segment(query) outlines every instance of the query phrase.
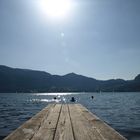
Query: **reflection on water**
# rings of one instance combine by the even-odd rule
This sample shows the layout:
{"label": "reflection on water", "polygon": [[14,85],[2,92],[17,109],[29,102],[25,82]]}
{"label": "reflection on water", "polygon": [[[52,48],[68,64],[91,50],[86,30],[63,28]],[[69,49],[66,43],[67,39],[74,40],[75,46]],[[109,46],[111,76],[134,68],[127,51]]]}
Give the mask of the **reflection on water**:
{"label": "reflection on water", "polygon": [[49,95],[60,96],[58,97],[65,95],[71,95],[82,94],[80,93],[35,93],[35,95]]}
{"label": "reflection on water", "polygon": [[[31,102],[41,102],[56,103],[54,102],[59,103],[66,103],[71,101],[71,98],[67,98],[69,95],[71,97],[72,95],[72,97],[76,95],[76,96],[80,94],[83,94],[81,93],[35,93],[31,94],[33,95],[37,98],[29,100]],[[75,102],[77,101],[76,99]],[[46,98],[48,99],[45,99]]]}
{"label": "reflection on water", "polygon": [[43,102],[54,103],[52,102],[56,103],[54,102],[58,103],[61,102],[61,99],[32,99],[28,101],[35,103],[33,102]]}
{"label": "reflection on water", "polygon": [[[6,94],[2,93],[4,94],[0,94],[0,140],[2,139],[12,131],[14,130],[24,122],[30,118],[50,103],[71,103],[70,101],[73,96],[76,100],[76,103],[80,103],[86,107],[92,112],[98,116],[130,140],[136,140],[140,139],[140,93],[35,93],[31,94],[17,93],[12,93]],[[91,97],[93,96],[94,98]]]}

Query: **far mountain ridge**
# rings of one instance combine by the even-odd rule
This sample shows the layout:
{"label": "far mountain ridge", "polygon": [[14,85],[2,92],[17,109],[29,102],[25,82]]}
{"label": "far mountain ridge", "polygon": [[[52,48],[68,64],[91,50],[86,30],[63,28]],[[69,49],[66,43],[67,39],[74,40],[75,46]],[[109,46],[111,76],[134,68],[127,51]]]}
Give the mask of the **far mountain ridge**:
{"label": "far mountain ridge", "polygon": [[105,92],[114,91],[128,92],[131,91],[140,91],[140,74],[134,78],[134,80],[113,79],[105,80],[99,80],[81,75],[72,72],[62,76],[57,75],[53,75],[49,73],[42,71],[41,71],[26,69],[13,68],[2,65],[0,65],[0,92],[50,92],[84,92],[82,91],[88,92],[92,92],[107,91]]}
{"label": "far mountain ridge", "polygon": [[140,74],[136,76],[134,80],[136,81],[140,81]]}
{"label": "far mountain ridge", "polygon": [[[19,70],[30,72],[41,72],[45,74],[47,74],[51,76],[61,76],[59,75],[53,74],[55,75],[53,75],[45,71],[38,70],[28,69],[17,68],[13,68],[8,66],[2,65],[0,65],[0,71],[1,69],[5,70],[3,69],[7,70],[5,69]],[[70,77],[75,76],[79,76],[87,78],[93,79],[97,80],[95,78],[83,75],[72,72],[64,75],[60,75],[64,77],[70,76],[68,77],[72,76]],[[108,81],[115,80],[120,81],[118,80],[122,81],[121,80],[125,81],[129,81],[130,80],[120,79],[122,78],[116,78],[118,79],[113,79],[101,80],[98,81]],[[134,80],[138,78],[140,79],[140,74],[138,74],[134,79]]]}

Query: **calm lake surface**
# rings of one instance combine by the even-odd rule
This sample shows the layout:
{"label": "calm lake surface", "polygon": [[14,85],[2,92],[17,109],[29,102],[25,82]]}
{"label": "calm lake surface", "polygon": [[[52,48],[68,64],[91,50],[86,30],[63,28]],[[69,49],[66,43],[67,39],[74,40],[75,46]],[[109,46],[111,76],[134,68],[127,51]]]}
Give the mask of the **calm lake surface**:
{"label": "calm lake surface", "polygon": [[[84,93],[28,93],[1,93],[0,96],[0,140],[1,140],[11,132],[21,125],[23,123],[49,104],[50,103],[54,102],[63,103],[69,103],[72,96],[76,97],[76,103],[80,103],[86,107],[92,112],[118,131],[129,140],[140,140],[140,93],[106,93],[86,93],[82,92]],[[91,96],[95,96],[93,100],[92,101]],[[57,97],[56,101],[52,98]]]}

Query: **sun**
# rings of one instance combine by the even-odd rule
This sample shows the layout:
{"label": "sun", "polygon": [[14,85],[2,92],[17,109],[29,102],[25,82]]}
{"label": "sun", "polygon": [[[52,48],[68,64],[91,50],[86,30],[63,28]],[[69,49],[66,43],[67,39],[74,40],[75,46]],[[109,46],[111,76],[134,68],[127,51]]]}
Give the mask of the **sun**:
{"label": "sun", "polygon": [[40,7],[44,15],[47,15],[48,17],[55,18],[62,18],[66,17],[66,16],[69,12],[71,8],[71,0],[40,0]]}

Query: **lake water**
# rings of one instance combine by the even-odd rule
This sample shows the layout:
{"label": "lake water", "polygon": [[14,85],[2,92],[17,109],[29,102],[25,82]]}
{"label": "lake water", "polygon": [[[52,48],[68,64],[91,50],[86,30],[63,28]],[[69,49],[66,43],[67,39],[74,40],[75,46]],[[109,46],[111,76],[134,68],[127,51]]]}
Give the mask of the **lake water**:
{"label": "lake water", "polygon": [[[24,93],[1,93],[0,96],[0,140],[1,140],[11,132],[21,125],[24,122],[29,119],[38,112],[45,107],[50,103],[54,102],[63,103],[69,103],[72,96],[76,97],[76,103],[80,103],[86,107],[92,112],[118,131],[129,140],[140,140],[140,93],[90,93],[86,93],[82,92],[84,93],[28,93],[30,94]],[[52,98],[57,97],[56,101]],[[91,99],[91,96],[94,96],[94,99]]]}

